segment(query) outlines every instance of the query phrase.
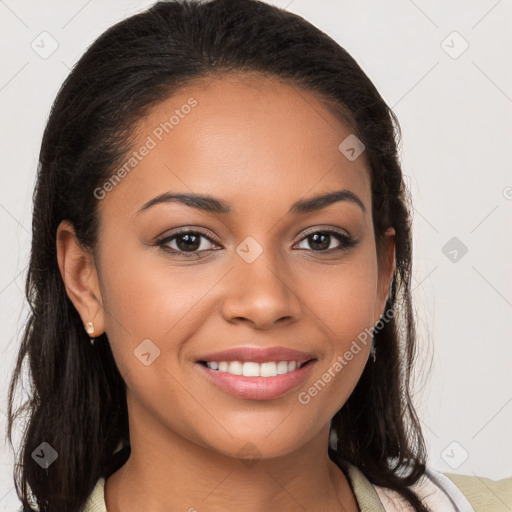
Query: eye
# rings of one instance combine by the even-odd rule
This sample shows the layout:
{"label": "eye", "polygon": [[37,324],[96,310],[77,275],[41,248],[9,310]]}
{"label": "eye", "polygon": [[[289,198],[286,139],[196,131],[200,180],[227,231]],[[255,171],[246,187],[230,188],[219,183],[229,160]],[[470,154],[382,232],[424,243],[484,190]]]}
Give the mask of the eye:
{"label": "eye", "polygon": [[[346,250],[356,244],[355,240],[347,234],[334,230],[319,230],[311,232],[304,237],[303,238],[300,243],[307,242],[314,249],[310,249],[310,252],[325,252],[329,253]],[[332,247],[333,238],[339,241],[338,247]]]}
{"label": "eye", "polygon": [[[200,253],[207,251],[214,250],[209,244],[216,246],[210,236],[201,230],[181,229],[181,230],[163,238],[157,241],[155,245],[160,246],[163,250],[179,257],[192,258],[190,257],[201,258]],[[336,230],[327,229],[310,232],[298,243],[301,244],[305,242],[310,244],[311,250],[300,246],[299,248],[308,250],[310,252],[332,254],[330,253],[347,250],[351,247],[355,246],[357,242],[353,238],[346,234]],[[338,247],[332,245],[334,239],[338,241]]]}
{"label": "eye", "polygon": [[[183,229],[177,232],[176,232],[157,241],[155,245],[161,246],[163,250],[170,252],[170,253],[179,257],[199,257],[199,252],[207,251],[212,249],[207,247],[208,243],[213,244],[212,238],[205,233],[199,230]],[[208,242],[203,243],[203,240],[207,240]],[[172,244],[176,245],[173,248]]]}

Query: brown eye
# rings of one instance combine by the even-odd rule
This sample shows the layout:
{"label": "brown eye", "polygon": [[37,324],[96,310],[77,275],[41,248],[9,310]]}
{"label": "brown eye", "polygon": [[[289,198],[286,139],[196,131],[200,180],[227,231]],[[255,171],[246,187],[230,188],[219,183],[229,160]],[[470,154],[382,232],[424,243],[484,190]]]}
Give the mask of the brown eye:
{"label": "brown eye", "polygon": [[214,244],[210,237],[201,231],[193,230],[183,230],[165,237],[157,242],[158,246],[174,255],[181,257],[198,257],[199,253],[211,250],[208,246],[208,242],[203,242],[203,240],[207,240],[210,244]]}
{"label": "brown eye", "polygon": [[201,242],[201,236],[193,233],[186,233],[184,234],[180,234],[175,236],[176,244],[179,250],[188,251],[193,251],[199,249]]}
{"label": "brown eye", "polygon": [[[355,245],[355,241],[349,236],[343,233],[331,230],[320,230],[309,234],[301,240],[301,244],[306,240],[311,249],[310,250],[314,252],[335,252],[341,250],[345,250]],[[338,246],[332,246],[333,238],[338,240]]]}

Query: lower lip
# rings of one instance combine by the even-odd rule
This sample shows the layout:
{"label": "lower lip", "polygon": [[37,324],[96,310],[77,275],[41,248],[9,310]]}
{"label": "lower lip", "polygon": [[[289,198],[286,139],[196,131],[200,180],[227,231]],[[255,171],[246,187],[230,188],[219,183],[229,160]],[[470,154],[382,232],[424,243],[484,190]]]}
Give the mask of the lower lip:
{"label": "lower lip", "polygon": [[256,400],[269,400],[278,398],[299,386],[306,378],[314,364],[316,360],[310,360],[300,368],[291,372],[271,377],[248,377],[241,375],[235,375],[225,372],[220,372],[209,368],[200,363],[196,363],[209,379],[222,390],[230,394],[240,398]]}

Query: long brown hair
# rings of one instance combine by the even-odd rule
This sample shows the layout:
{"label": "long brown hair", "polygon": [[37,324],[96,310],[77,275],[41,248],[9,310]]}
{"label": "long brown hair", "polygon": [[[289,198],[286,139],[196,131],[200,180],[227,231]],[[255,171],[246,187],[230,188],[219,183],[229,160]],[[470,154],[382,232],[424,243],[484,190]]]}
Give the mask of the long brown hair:
{"label": "long brown hair", "polygon": [[[382,241],[386,228],[393,226],[396,233],[396,267],[385,311],[393,310],[393,317],[374,335],[378,356],[375,363],[369,361],[349,399],[332,419],[331,429],[342,442],[328,448],[330,458],[340,466],[344,460],[358,467],[372,483],[397,490],[420,512],[428,511],[409,487],[425,472],[426,447],[410,395],[410,379],[417,346],[410,288],[412,256],[410,202],[397,155],[400,132],[398,120],[356,61],[330,37],[299,16],[258,0],[164,1],[111,27],[97,39],[76,64],[57,94],[43,137],[34,197],[31,254],[25,292],[31,308],[9,389],[8,436],[12,447],[12,428],[18,416],[29,415],[15,470],[16,492],[28,511],[27,483],[36,497],[41,511],[80,512],[99,477],[111,474],[114,450],[129,441],[125,384],[116,365],[105,333],[92,349],[81,319],[67,295],[56,260],[56,230],[63,218],[72,221],[80,243],[94,251],[98,232],[98,202],[93,191],[110,177],[130,148],[133,125],[152,107],[198,77],[217,76],[230,71],[253,71],[292,82],[315,94],[351,120],[358,138],[363,142],[371,171],[372,211],[378,254],[382,258]],[[27,357],[33,391],[28,401],[13,411],[14,391]],[[45,471],[33,461],[32,452],[44,441],[58,452],[58,459]],[[124,450],[114,465],[121,466],[130,454]]]}

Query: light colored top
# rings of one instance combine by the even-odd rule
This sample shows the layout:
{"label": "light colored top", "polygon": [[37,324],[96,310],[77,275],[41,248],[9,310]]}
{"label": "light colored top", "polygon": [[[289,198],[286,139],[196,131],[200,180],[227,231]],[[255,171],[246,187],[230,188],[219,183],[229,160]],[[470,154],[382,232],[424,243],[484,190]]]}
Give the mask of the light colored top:
{"label": "light colored top", "polygon": [[[426,473],[411,488],[433,512],[512,512],[512,477],[497,481],[476,476],[458,475],[447,473],[443,474],[427,467]],[[400,494],[388,488],[373,485],[358,468],[346,462],[346,475],[351,485],[361,512],[415,512],[412,508]],[[101,477],[97,482],[86,503],[84,512],[107,512],[104,493],[105,478]],[[38,511],[38,506],[34,505],[32,509]]]}

